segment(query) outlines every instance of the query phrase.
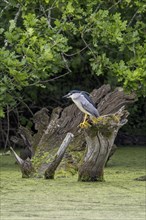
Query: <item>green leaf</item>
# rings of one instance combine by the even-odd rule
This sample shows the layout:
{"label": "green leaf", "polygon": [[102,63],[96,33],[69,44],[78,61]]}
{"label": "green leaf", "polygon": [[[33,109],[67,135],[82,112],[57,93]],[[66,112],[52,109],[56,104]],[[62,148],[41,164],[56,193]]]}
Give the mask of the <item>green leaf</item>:
{"label": "green leaf", "polygon": [[9,29],[10,33],[16,26],[16,24],[14,20],[10,20],[9,22],[10,24]]}
{"label": "green leaf", "polygon": [[66,8],[66,12],[70,14],[74,12],[75,9],[74,8],[71,1],[69,1]]}

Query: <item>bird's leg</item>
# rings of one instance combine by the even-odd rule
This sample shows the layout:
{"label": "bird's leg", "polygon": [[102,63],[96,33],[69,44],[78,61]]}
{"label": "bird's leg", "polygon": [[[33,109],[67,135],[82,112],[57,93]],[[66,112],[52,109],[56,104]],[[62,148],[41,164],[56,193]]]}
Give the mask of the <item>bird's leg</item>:
{"label": "bird's leg", "polygon": [[79,124],[81,125],[78,125],[82,128],[87,128],[91,125],[86,121],[88,115],[86,114],[85,114],[83,122]]}
{"label": "bird's leg", "polygon": [[83,124],[84,124],[86,120],[88,115],[86,113],[84,117]]}

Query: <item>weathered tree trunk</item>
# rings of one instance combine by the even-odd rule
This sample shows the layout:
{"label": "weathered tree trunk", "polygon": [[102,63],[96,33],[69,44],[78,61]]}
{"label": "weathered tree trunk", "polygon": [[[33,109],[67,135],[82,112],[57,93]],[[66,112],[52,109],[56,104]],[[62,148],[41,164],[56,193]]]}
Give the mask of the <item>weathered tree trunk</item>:
{"label": "weathered tree trunk", "polygon": [[[91,181],[100,179],[101,180],[103,176],[103,169],[108,157],[111,155],[111,149],[113,153],[113,147],[114,140],[120,127],[126,123],[127,112],[124,109],[120,110],[123,106],[135,102],[135,94],[125,94],[121,88],[118,88],[112,91],[109,85],[104,85],[100,88],[92,91],[91,96],[94,102],[97,107],[100,114],[99,120],[95,127],[91,123],[91,127],[86,130],[82,129],[78,126],[82,121],[84,116],[82,112],[77,108],[75,104],[70,105],[63,109],[60,107],[55,108],[52,112],[50,118],[48,115],[48,110],[45,108],[43,108],[34,115],[33,119],[37,133],[34,134],[26,128],[21,127],[19,132],[24,142],[27,146],[29,154],[31,152],[32,159],[30,161],[36,174],[41,175],[45,174],[45,178],[53,178],[55,170],[56,165],[55,164],[62,159],[62,156],[58,157],[59,156],[55,157],[58,148],[61,144],[69,131],[71,133],[75,136],[71,145],[72,151],[85,150],[85,144],[87,141],[87,153],[85,157],[82,165],[79,170],[79,180],[84,180]],[[30,172],[24,172],[25,170],[25,166],[23,166],[23,171],[27,177],[27,173],[30,177]],[[72,157],[72,153],[67,152],[69,156]],[[26,171],[28,171],[28,165],[26,167]],[[28,160],[27,161],[27,165],[29,164]],[[118,118],[118,121],[115,120]],[[74,158],[71,159],[74,161]]]}
{"label": "weathered tree trunk", "polygon": [[22,178],[29,178],[34,170],[32,164],[31,160],[29,159],[24,160],[20,158],[17,154],[13,149],[11,146],[10,148],[12,151],[21,170],[22,176]]}
{"label": "weathered tree trunk", "polygon": [[87,147],[86,155],[85,155],[83,163],[79,169],[79,175],[78,180],[81,181],[103,181],[104,179],[104,168],[111,151],[115,138],[120,127],[124,125],[127,121],[128,112],[122,107],[117,113],[99,117],[98,122],[97,124],[90,127],[85,131],[85,136]]}
{"label": "weathered tree trunk", "polygon": [[62,159],[68,146],[72,139],[74,135],[71,133],[67,133],[67,134],[59,149],[56,154],[53,161],[50,163],[45,171],[45,175],[44,173],[46,179],[54,179],[55,170],[56,170]]}
{"label": "weathered tree trunk", "polygon": [[[35,152],[38,151],[48,151],[55,148],[58,148],[69,131],[75,135],[73,142],[74,149],[80,149],[85,142],[84,135],[84,131],[81,130],[78,125],[82,122],[84,115],[77,107],[74,103],[64,108],[58,107],[53,110],[50,118],[48,115],[48,110],[45,108],[43,108],[34,115],[33,119],[35,126],[35,128],[38,132],[32,136],[30,131],[23,131],[26,135],[29,140],[29,142],[33,147]],[[117,88],[112,92],[110,85],[104,85],[98,89],[94,89],[91,94],[93,100],[99,111],[100,115],[112,114],[116,112],[123,106],[133,103],[135,100],[135,94],[126,94],[121,88]],[[20,134],[23,130],[21,126],[21,128]]]}
{"label": "weathered tree trunk", "polygon": [[[55,170],[56,170],[60,163],[64,155],[66,150],[74,135],[71,133],[67,133],[67,134],[61,145],[58,150],[52,161],[48,163],[45,161],[43,161],[43,173],[45,178],[48,179],[54,179]],[[36,175],[36,168],[35,163],[33,158],[32,162],[30,159],[25,160],[21,159],[13,149],[14,148],[10,148],[12,151],[15,157],[17,162],[20,167],[22,174],[22,178],[29,178],[30,176],[34,176],[35,173]],[[42,169],[37,168],[37,177],[39,173],[40,175],[42,171]],[[47,160],[48,160],[51,155],[48,154]],[[42,168],[42,163],[41,166]]]}

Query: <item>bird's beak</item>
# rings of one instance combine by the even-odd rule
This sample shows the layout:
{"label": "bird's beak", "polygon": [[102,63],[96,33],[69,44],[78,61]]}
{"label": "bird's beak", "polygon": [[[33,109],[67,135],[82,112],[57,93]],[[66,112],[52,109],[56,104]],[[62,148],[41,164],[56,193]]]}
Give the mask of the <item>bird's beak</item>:
{"label": "bird's beak", "polygon": [[64,96],[62,97],[65,98],[69,98],[70,94],[69,93]]}

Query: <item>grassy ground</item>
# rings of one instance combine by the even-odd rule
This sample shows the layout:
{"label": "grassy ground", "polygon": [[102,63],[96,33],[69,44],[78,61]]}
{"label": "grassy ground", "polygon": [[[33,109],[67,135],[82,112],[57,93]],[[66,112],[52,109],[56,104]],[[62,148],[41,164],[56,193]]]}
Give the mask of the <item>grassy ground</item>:
{"label": "grassy ground", "polygon": [[138,147],[126,147],[124,148],[119,148],[109,163],[107,168],[105,168],[105,176],[106,182],[90,183],[85,183],[77,182],[77,176],[69,178],[58,178],[54,180],[34,179],[22,179],[18,166],[14,164],[14,160],[12,156],[0,156],[1,166],[1,199],[0,197],[1,205],[1,220],[46,220],[50,219],[65,220],[145,220],[146,211],[145,183],[144,181],[135,181],[134,178],[145,175],[145,156],[146,148]]}

